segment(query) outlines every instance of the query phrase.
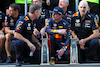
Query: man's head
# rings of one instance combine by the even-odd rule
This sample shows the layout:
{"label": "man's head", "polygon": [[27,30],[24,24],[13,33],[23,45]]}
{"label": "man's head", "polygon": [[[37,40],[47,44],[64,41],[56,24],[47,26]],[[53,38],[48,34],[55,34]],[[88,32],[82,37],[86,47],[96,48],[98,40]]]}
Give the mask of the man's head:
{"label": "man's head", "polygon": [[10,4],[9,9],[9,16],[13,16],[14,17],[17,13],[18,15],[19,9],[20,11],[20,6],[18,4],[12,3],[14,4]]}
{"label": "man's head", "polygon": [[88,3],[84,0],[80,1],[78,8],[80,13],[80,14],[85,15],[87,13],[88,9]]}
{"label": "man's head", "polygon": [[38,4],[42,6],[42,0],[32,0],[32,3],[34,3]]}
{"label": "man's head", "polygon": [[63,9],[59,7],[55,7],[53,10],[52,18],[55,20],[57,20],[57,21],[62,19],[62,17],[64,13]]}
{"label": "man's head", "polygon": [[32,3],[29,8],[29,13],[30,13],[35,15],[35,19],[39,18],[41,14],[41,9],[42,9],[41,5],[37,4],[34,4]]}
{"label": "man's head", "polygon": [[64,8],[66,8],[69,4],[69,0],[59,0],[59,7]]}

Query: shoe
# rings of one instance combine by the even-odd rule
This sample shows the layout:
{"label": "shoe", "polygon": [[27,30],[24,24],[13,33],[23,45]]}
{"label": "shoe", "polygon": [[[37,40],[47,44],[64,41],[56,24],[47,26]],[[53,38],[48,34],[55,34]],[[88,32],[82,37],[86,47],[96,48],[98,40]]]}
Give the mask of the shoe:
{"label": "shoe", "polygon": [[94,61],[93,60],[89,58],[86,58],[86,62],[90,63]]}
{"label": "shoe", "polygon": [[93,58],[94,61],[100,61],[99,57],[95,55]]}
{"label": "shoe", "polygon": [[11,56],[9,56],[6,61],[6,63],[12,63],[13,62]]}
{"label": "shoe", "polygon": [[61,59],[57,59],[57,63],[61,63],[63,61]]}
{"label": "shoe", "polygon": [[56,58],[52,57],[50,59],[50,64],[53,65],[55,64],[55,59]]}
{"label": "shoe", "polygon": [[16,60],[16,66],[21,66],[22,65],[22,61],[20,61]]}
{"label": "shoe", "polygon": [[0,56],[0,63],[1,63],[5,62]]}

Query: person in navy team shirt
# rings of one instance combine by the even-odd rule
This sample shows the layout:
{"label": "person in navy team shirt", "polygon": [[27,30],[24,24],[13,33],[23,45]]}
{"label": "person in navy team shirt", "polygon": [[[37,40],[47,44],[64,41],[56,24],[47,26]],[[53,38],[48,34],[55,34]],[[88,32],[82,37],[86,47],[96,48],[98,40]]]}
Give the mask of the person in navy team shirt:
{"label": "person in navy team shirt", "polygon": [[[45,21],[50,17],[49,10],[45,9],[43,9],[43,6],[42,9],[41,16],[37,19],[36,19],[33,21],[41,24],[44,26],[45,29]],[[40,39],[40,33],[39,32],[35,27],[34,31],[35,29],[34,34],[38,39]],[[32,3],[34,3],[38,4],[42,6],[42,3],[44,2],[41,0],[32,0]],[[44,33],[46,32],[42,30],[43,34]]]}
{"label": "person in navy team shirt", "polygon": [[47,28],[46,26],[46,32],[50,35],[51,45],[50,60],[50,64],[53,64],[51,65],[55,64],[55,54],[58,47],[59,52],[58,53],[58,54],[61,58],[63,60],[68,60],[69,56],[69,47],[68,49],[69,43],[70,41],[68,32],[69,30],[69,24],[66,20],[62,19],[63,13],[64,15],[63,9],[59,7],[55,7],[53,10],[52,18],[47,20],[49,21],[46,23]]}
{"label": "person in navy team shirt", "polygon": [[70,23],[71,23],[71,20],[73,13],[74,12],[68,9],[69,1],[70,0],[59,0],[59,5],[58,3],[59,7],[61,7],[62,8],[64,12],[63,19]]}
{"label": "person in navy team shirt", "polygon": [[5,34],[6,32],[5,36],[6,40],[5,41],[5,49],[7,54],[7,58],[6,62],[9,63],[14,62],[12,61],[11,50],[11,45],[12,47],[11,43],[14,38],[13,36],[16,23],[16,22],[22,15],[21,16],[19,12],[20,10],[20,6],[18,4],[12,3],[11,5],[10,3],[9,10],[9,15],[5,16]]}
{"label": "person in navy team shirt", "polygon": [[0,9],[0,63],[3,63],[4,61],[4,59],[2,59],[2,54],[1,56],[3,46],[4,44],[5,35],[4,34],[4,19],[5,15]]}
{"label": "person in navy team shirt", "polygon": [[56,7],[58,4],[59,0],[42,0],[44,1],[43,6],[43,8],[51,10],[53,10],[55,6]]}
{"label": "person in navy team shirt", "polygon": [[87,12],[88,10],[88,4],[85,0],[81,0],[83,1],[80,1],[79,6],[78,5],[79,12],[78,12],[74,14],[73,15],[72,21],[71,22],[71,26],[72,34],[73,38],[77,38],[77,41],[79,41],[78,48],[79,46],[79,62],[84,61],[94,60],[93,59],[94,55],[93,54],[96,48],[99,43],[97,39],[95,39],[99,37],[98,24],[96,18],[92,14]]}
{"label": "person in navy team shirt", "polygon": [[38,4],[31,4],[29,7],[29,13],[23,17],[19,19],[16,23],[15,34],[14,32],[14,37],[18,39],[18,41],[17,39],[14,43],[16,55],[16,61],[17,59],[16,64],[16,66],[21,66],[22,65],[22,61],[26,58],[29,58],[29,54],[31,50],[34,54],[33,57],[32,61],[33,59],[35,62],[39,62],[40,61],[39,56],[39,49],[38,51],[35,45],[35,44],[39,46],[40,48],[41,46],[41,45],[39,41],[35,38],[33,34],[34,29],[34,25],[40,32],[40,30],[42,27],[42,25],[38,25],[38,23],[36,23],[35,25],[34,20],[39,18],[41,14],[41,10],[42,10],[40,5]]}

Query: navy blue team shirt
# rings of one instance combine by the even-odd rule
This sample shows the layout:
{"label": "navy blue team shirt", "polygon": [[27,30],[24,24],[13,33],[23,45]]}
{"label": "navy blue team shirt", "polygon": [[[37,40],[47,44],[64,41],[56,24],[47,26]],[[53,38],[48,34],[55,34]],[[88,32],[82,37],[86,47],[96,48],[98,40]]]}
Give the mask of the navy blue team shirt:
{"label": "navy blue team shirt", "polygon": [[93,17],[95,16],[89,13],[86,13],[86,15],[84,19],[85,20],[82,20],[79,12],[78,12],[74,14],[73,13],[73,17],[71,23],[71,30],[75,32],[75,33],[78,37],[79,39],[83,39],[88,37],[94,32],[92,31],[98,29],[98,24],[95,18]]}
{"label": "navy blue team shirt", "polygon": [[17,21],[16,23],[15,32],[17,32],[21,34],[22,36],[31,41],[32,40],[32,36],[34,29],[35,28],[36,28],[40,31],[43,26],[38,22],[38,23],[33,21],[33,23],[29,17],[28,13],[26,16],[24,16]]}
{"label": "navy blue team shirt", "polygon": [[5,27],[10,27],[10,30],[14,30],[15,29],[16,21],[23,16],[19,14],[17,18],[13,18],[13,17],[8,15],[6,16],[5,17]]}
{"label": "navy blue team shirt", "polygon": [[0,13],[0,30],[1,30],[3,26],[2,27],[2,22],[4,22],[5,15],[1,10]]}
{"label": "navy blue team shirt", "polygon": [[[46,26],[46,31],[47,33],[55,36],[56,40],[61,42],[65,42],[64,46],[67,46],[68,45],[70,40],[69,37],[69,32],[68,34],[69,30],[69,23],[65,20],[63,19],[59,22],[55,22],[51,17],[51,20],[50,18],[46,24],[47,28]],[[66,30],[67,34],[65,36],[61,34],[59,34],[55,32],[57,29],[68,29]]]}

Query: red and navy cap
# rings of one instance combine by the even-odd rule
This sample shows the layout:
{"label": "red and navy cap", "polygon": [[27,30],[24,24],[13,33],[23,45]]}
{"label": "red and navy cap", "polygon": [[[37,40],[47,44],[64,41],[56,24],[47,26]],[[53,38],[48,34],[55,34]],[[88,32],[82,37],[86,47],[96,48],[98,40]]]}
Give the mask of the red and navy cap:
{"label": "red and navy cap", "polygon": [[64,13],[63,9],[59,7],[55,7],[52,12],[55,14],[60,14],[58,15],[64,14]]}

